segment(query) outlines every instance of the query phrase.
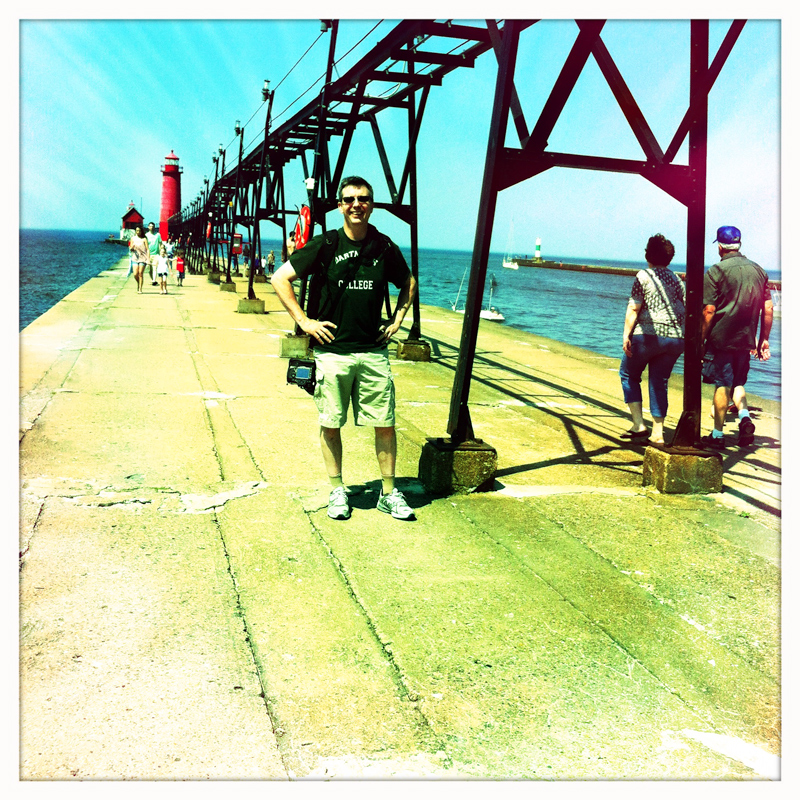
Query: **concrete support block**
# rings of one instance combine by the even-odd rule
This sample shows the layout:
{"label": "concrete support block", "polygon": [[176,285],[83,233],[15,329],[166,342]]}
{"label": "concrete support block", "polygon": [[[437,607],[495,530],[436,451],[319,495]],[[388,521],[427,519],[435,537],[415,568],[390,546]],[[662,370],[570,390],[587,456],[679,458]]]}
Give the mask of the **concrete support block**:
{"label": "concrete support block", "polygon": [[481,440],[473,440],[456,446],[450,439],[436,438],[428,438],[420,457],[418,475],[426,490],[433,494],[464,494],[476,491],[487,491],[492,489],[497,466],[497,450]]}
{"label": "concrete support block", "polygon": [[306,358],[310,357],[310,337],[307,335],[299,335],[289,334],[280,340],[280,358],[287,358],[294,357],[299,358]]}
{"label": "concrete support block", "polygon": [[262,274],[258,274],[254,276],[254,283],[268,283],[267,276],[266,276]]}
{"label": "concrete support block", "polygon": [[224,279],[220,281],[220,290],[230,292],[236,292],[236,283],[232,281],[227,283]]}
{"label": "concrete support block", "polygon": [[219,272],[208,272],[208,278],[209,282],[219,284],[221,276]]}
{"label": "concrete support block", "polygon": [[253,313],[262,314],[266,313],[265,308],[265,300],[256,298],[257,299],[239,298],[237,313]]}
{"label": "concrete support block", "polygon": [[649,446],[645,451],[643,465],[643,486],[651,486],[664,493],[703,494],[723,491],[723,475],[722,458],[720,454],[695,449],[666,447],[662,448]]}
{"label": "concrete support block", "polygon": [[413,340],[409,339],[403,342],[398,342],[397,349],[397,357],[399,360],[420,361],[429,362],[431,358],[431,348],[429,343],[422,340]]}

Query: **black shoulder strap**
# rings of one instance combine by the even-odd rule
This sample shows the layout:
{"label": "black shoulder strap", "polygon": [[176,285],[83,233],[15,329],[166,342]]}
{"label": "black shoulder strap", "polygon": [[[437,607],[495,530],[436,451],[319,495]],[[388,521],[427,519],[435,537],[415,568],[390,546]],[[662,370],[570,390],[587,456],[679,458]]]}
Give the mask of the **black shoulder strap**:
{"label": "black shoulder strap", "polygon": [[312,318],[316,318],[318,313],[322,287],[327,278],[327,270],[335,255],[338,244],[338,230],[332,229],[324,233],[324,240],[315,259],[315,268],[309,282],[307,309],[306,314]]}
{"label": "black shoulder strap", "polygon": [[325,240],[318,254],[317,258],[326,270],[328,266],[333,259],[337,248],[339,238],[337,229],[333,229],[326,232],[324,235]]}

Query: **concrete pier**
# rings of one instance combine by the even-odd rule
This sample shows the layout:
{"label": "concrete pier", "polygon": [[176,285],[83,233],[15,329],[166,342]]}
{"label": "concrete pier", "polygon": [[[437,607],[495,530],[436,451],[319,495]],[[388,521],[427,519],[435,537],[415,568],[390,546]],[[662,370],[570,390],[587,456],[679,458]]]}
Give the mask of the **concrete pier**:
{"label": "concrete pier", "polygon": [[[338,522],[326,517],[328,486],[319,450],[316,408],[306,392],[286,384],[280,343],[294,327],[267,283],[256,288],[266,314],[237,314],[248,280],[236,278],[236,294],[223,292],[204,275],[187,275],[184,286],[137,295],[125,262],[86,283],[21,332],[20,500],[20,776],[23,780],[158,779],[516,778],[521,779],[776,779],[780,769],[780,406],[753,397],[756,447],[723,452],[723,492],[677,496],[642,486],[643,445],[624,444],[618,437],[629,425],[617,375],[618,361],[489,322],[481,322],[470,406],[475,433],[498,452],[493,492],[428,496],[417,476],[426,440],[444,436],[463,316],[423,305],[422,326],[431,361],[393,360],[398,406],[398,483],[417,513],[417,522],[402,522],[376,511],[379,477],[370,430],[344,428],[344,477],[351,491],[352,519]],[[680,411],[680,376],[672,378],[667,428],[672,431]]]}

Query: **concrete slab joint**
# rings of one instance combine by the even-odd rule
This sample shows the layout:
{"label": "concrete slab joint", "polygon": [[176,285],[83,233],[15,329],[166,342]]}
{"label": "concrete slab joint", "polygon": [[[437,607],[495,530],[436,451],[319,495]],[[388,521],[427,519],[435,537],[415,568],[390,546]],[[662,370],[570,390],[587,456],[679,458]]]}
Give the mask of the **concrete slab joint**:
{"label": "concrete slab joint", "polygon": [[475,440],[456,445],[450,439],[436,438],[429,438],[423,446],[419,462],[419,478],[427,490],[433,494],[465,494],[477,491],[488,491],[492,488],[497,467],[497,450],[481,440]]}
{"label": "concrete slab joint", "polygon": [[677,452],[670,448],[646,447],[643,463],[643,486],[652,486],[662,493],[685,494],[703,494],[723,491],[723,472],[721,456],[717,453],[701,454],[697,452],[691,453]]}

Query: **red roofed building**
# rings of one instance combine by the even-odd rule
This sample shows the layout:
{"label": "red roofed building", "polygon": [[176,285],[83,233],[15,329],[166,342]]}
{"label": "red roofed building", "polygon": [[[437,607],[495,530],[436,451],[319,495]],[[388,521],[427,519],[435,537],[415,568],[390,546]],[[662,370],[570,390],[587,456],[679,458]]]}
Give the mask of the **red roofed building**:
{"label": "red roofed building", "polygon": [[143,225],[143,217],[135,208],[132,200],[127,211],[121,220],[120,239],[127,239],[132,236],[137,225]]}

